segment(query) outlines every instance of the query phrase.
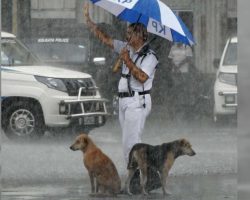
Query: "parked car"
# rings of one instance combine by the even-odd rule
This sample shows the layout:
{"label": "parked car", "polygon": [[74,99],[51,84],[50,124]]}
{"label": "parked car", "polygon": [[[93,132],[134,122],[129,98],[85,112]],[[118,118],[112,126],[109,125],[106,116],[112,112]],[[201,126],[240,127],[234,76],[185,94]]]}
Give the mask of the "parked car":
{"label": "parked car", "polygon": [[233,37],[228,39],[224,48],[221,58],[214,61],[215,66],[217,69],[216,78],[214,86],[214,111],[213,118],[215,122],[218,122],[219,120],[229,116],[237,116],[237,75],[238,71],[237,58],[237,37]]}
{"label": "parked car", "polygon": [[[113,95],[117,93],[117,85],[118,77],[112,74],[112,68],[115,58],[112,50],[101,42],[83,25],[75,27],[50,27],[50,29],[46,31],[40,31],[32,34],[32,36],[28,38],[22,38],[22,41],[28,46],[30,50],[38,56],[45,64],[67,69],[83,72],[90,74],[94,79],[99,88],[102,97],[107,98],[111,103],[113,99]],[[107,24],[98,24],[98,27],[102,29],[106,32],[114,34],[113,28]],[[109,102],[107,105],[109,111],[112,113],[113,107]]]}
{"label": "parked car", "polygon": [[[29,48],[34,54],[38,56],[40,60],[47,64],[62,68],[83,72],[84,71],[89,70],[88,59],[88,45],[83,38],[73,37],[66,37],[56,36],[44,36],[33,38],[26,39],[22,41],[29,47]],[[104,57],[103,59],[104,63],[105,61]]]}
{"label": "parked car", "polygon": [[55,128],[60,127],[71,127],[76,126],[83,131],[88,131],[95,127],[104,126],[108,114],[106,107],[106,99],[102,98],[93,78],[89,74],[45,65],[42,65],[38,58],[23,44],[12,34],[1,32],[1,94],[2,128],[7,136],[11,138],[35,137],[43,135],[47,127]]}

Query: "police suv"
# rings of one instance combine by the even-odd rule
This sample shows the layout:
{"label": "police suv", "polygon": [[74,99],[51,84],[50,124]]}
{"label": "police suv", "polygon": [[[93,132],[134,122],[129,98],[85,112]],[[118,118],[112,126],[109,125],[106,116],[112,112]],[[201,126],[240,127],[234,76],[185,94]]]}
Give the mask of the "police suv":
{"label": "police suv", "polygon": [[217,65],[215,62],[215,67],[217,68],[216,79],[214,86],[214,112],[213,116],[215,122],[219,121],[227,116],[237,116],[237,75],[238,71],[237,58],[237,37],[233,37],[228,39],[225,46],[220,60],[217,60]]}
{"label": "police suv", "polygon": [[106,107],[106,99],[102,98],[91,75],[85,73],[47,66],[42,65],[37,57],[30,52],[12,33],[1,32],[1,94],[2,128],[8,138],[36,138],[43,135],[47,127],[55,128],[60,127],[78,127],[83,131],[104,125],[108,114]]}

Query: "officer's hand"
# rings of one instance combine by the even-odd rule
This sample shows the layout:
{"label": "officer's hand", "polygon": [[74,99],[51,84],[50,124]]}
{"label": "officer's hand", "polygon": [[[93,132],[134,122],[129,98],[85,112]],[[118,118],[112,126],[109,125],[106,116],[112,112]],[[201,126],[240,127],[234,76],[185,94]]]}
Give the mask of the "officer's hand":
{"label": "officer's hand", "polygon": [[85,18],[86,22],[89,22],[90,21],[89,10],[89,5],[90,4],[86,3],[84,5],[84,10],[83,11]]}
{"label": "officer's hand", "polygon": [[120,54],[120,56],[124,61],[125,63],[129,61],[130,59],[129,52],[126,47],[124,48],[123,48]]}

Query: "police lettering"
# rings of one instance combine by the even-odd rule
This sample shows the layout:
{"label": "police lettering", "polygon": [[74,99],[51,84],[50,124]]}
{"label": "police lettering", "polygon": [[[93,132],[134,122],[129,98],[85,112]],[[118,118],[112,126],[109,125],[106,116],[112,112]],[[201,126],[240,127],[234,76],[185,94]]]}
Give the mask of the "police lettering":
{"label": "police lettering", "polygon": [[39,38],[38,41],[38,43],[52,43],[56,42],[61,43],[68,43],[69,42],[69,38]]}

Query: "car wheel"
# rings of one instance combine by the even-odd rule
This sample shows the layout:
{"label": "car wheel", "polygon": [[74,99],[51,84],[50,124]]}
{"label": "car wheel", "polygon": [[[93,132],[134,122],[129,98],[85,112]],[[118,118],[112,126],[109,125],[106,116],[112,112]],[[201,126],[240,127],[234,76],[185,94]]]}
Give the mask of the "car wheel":
{"label": "car wheel", "polygon": [[38,105],[32,105],[31,106],[29,102],[18,102],[14,103],[5,110],[3,114],[3,128],[7,137],[11,139],[20,140],[29,138],[30,139],[35,139],[39,138],[43,135],[44,135],[45,128],[42,111]]}

